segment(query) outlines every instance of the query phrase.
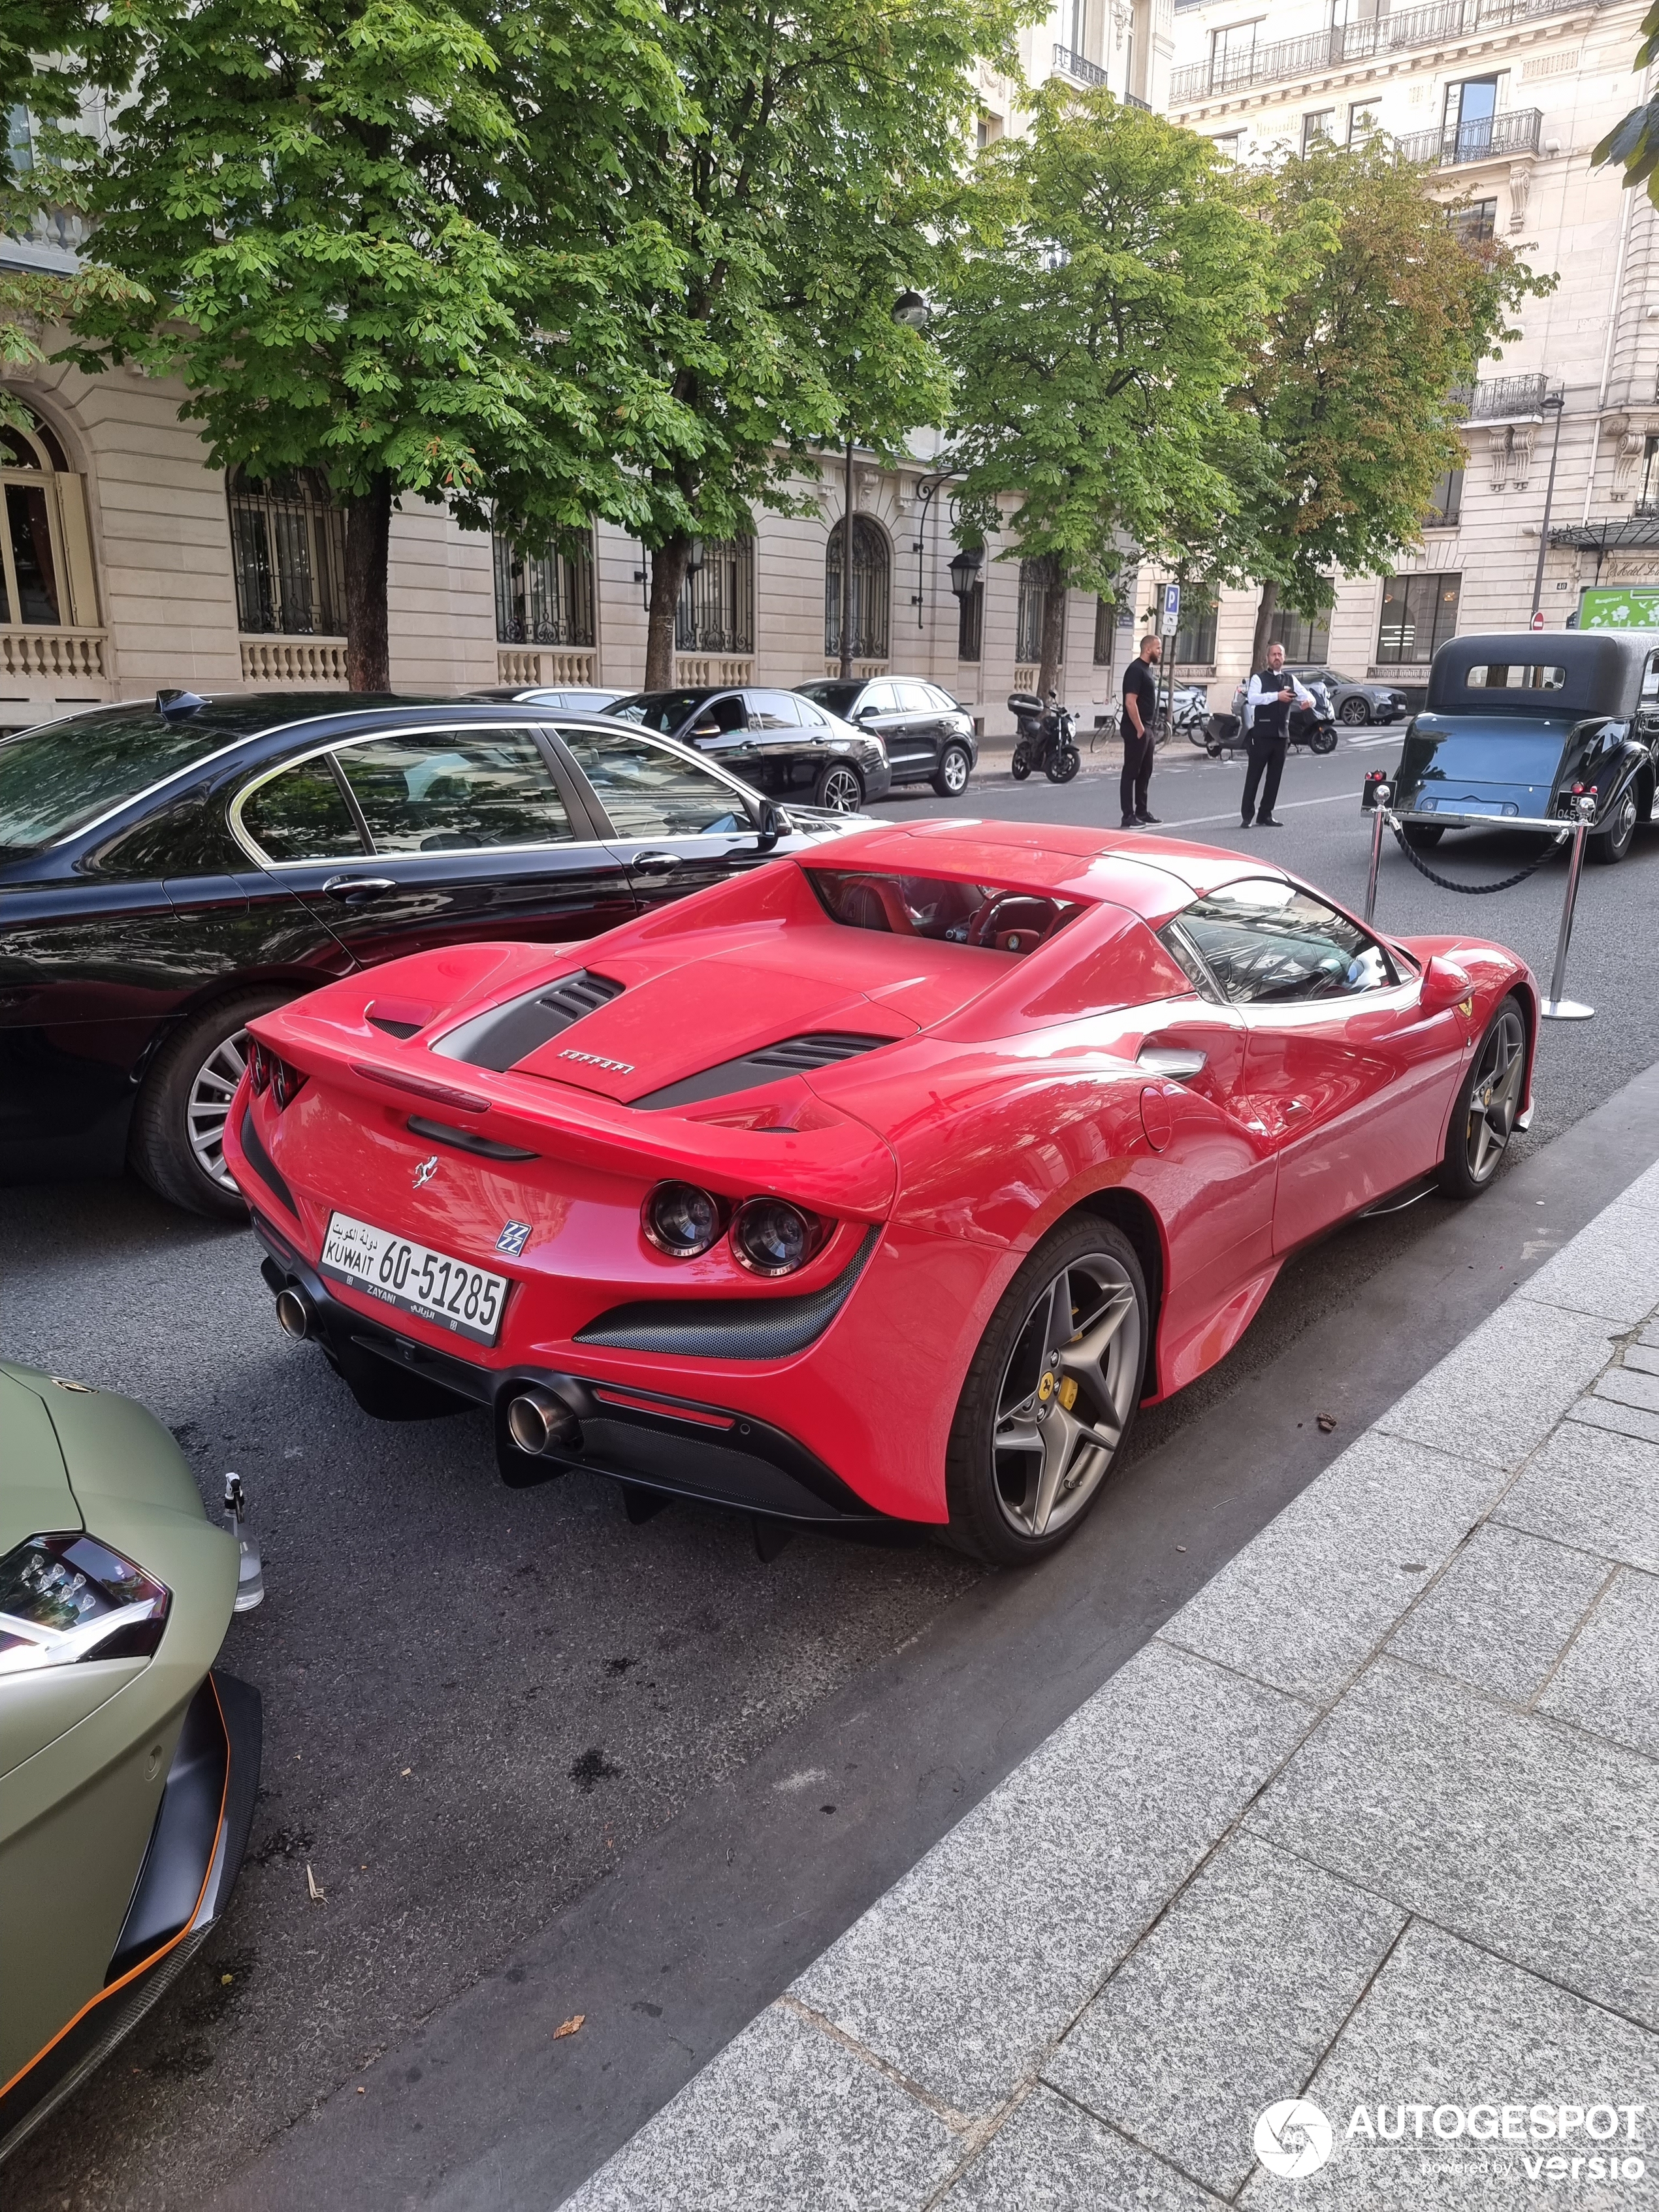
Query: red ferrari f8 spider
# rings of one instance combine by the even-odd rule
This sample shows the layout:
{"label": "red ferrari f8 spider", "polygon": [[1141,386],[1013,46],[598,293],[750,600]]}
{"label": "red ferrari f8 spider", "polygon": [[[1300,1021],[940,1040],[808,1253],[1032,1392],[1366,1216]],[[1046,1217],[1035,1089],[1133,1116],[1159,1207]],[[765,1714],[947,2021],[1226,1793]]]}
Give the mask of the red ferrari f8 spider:
{"label": "red ferrari f8 spider", "polygon": [[1431,1177],[1461,1198],[1485,1188],[1528,1114],[1539,994],[1518,956],[1479,940],[1384,940],[1297,880],[1245,854],[1075,828],[952,820],[874,830],[763,867],[562,952],[539,944],[483,943],[420,954],[339,981],[254,1021],[253,1059],[226,1133],[226,1157],[252,1209],[283,1325],[317,1341],[367,1409],[394,1419],[487,1405],[509,1482],[589,1468],[621,1481],[637,1518],[660,1492],[689,1494],[801,1522],[931,1522],[986,1559],[1028,1560],[1062,1540],[1096,1497],[1135,1414],[1218,1361],[1249,1325],[1289,1252]]}

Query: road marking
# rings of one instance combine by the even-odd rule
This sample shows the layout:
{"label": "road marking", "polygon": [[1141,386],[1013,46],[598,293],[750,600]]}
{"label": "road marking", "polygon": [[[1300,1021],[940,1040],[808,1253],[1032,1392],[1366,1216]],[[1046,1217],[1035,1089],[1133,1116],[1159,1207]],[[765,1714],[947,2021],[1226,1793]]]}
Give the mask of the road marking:
{"label": "road marking", "polygon": [[[1363,794],[1359,792],[1346,792],[1328,796],[1291,802],[1277,802],[1284,811],[1345,801],[1352,805],[1358,801]],[[1187,818],[1159,825],[1164,829],[1223,823],[1238,818],[1237,810],[1228,814]]]}

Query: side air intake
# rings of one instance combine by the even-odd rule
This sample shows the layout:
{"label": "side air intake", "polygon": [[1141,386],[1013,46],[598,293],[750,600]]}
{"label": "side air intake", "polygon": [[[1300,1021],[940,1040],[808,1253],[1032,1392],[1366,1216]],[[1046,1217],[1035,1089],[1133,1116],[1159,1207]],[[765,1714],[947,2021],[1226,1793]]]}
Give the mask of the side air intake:
{"label": "side air intake", "polygon": [[773,1082],[787,1074],[805,1073],[837,1064],[896,1040],[890,1036],[830,1032],[811,1033],[781,1041],[715,1066],[630,1103],[637,1110],[662,1110],[713,1099]]}
{"label": "side air intake", "polygon": [[552,1038],[622,994],[625,986],[613,979],[583,970],[562,979],[549,990],[534,993],[495,1007],[452,1030],[430,1048],[435,1054],[496,1072],[507,1071]]}

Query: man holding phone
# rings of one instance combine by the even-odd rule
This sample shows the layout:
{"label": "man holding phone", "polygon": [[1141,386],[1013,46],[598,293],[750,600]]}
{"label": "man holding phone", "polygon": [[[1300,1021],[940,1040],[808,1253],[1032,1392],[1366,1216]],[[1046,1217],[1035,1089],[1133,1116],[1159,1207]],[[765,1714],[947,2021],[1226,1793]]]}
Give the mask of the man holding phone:
{"label": "man holding phone", "polygon": [[[1277,641],[1268,647],[1267,667],[1252,673],[1247,688],[1245,707],[1249,763],[1242,800],[1242,826],[1282,827],[1272,811],[1278,795],[1288,744],[1287,721],[1293,705],[1316,706],[1311,693],[1285,669],[1285,650]],[[1255,800],[1265,769],[1266,778],[1258,812]]]}

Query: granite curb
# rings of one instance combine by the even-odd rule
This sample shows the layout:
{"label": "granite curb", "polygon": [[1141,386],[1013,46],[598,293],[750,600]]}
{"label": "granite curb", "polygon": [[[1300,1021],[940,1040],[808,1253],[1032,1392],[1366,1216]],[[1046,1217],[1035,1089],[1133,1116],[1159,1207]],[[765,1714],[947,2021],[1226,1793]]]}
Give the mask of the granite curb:
{"label": "granite curb", "polygon": [[[1659,2122],[1659,1174],[1650,1168],[1407,1393],[572,2196],[573,2212],[835,2206],[853,2212],[1138,2206],[1176,2212],[1222,2203],[1378,2208],[1569,2201],[1577,2212],[1659,2203],[1642,2147]],[[1305,2096],[1332,2118],[1334,2147],[1306,2179],[1277,2177],[1259,2160],[1256,2119],[1269,2104]],[[1581,2114],[1565,2136],[1530,2134],[1538,2112]]]}

